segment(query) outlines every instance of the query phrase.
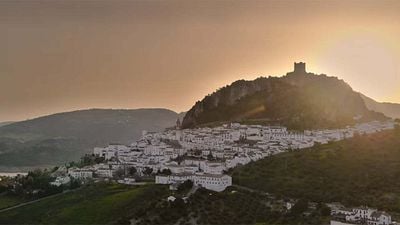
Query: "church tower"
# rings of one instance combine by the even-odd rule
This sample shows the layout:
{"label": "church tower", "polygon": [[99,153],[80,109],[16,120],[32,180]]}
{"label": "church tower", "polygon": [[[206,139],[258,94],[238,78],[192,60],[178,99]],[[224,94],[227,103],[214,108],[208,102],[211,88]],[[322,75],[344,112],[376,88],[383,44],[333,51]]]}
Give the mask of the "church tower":
{"label": "church tower", "polygon": [[306,64],[303,62],[296,63],[295,61],[294,66],[294,72],[297,73],[306,73]]}
{"label": "church tower", "polygon": [[178,118],[176,122],[176,129],[180,129],[181,127],[181,122],[179,118]]}

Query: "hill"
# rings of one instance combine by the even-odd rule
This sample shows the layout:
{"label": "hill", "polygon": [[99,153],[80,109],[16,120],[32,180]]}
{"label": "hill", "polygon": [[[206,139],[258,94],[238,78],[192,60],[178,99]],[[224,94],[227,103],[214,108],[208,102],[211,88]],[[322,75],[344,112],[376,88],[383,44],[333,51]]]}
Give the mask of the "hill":
{"label": "hill", "polygon": [[384,114],[389,117],[394,118],[400,118],[400,104],[396,103],[378,102],[362,94],[360,94],[364,101],[368,109],[378,112],[380,112]]}
{"label": "hill", "polygon": [[[200,188],[188,198],[185,204],[181,197],[185,194],[168,190],[168,186],[162,185],[151,185],[132,187],[108,183],[95,183],[70,192],[49,197],[40,201],[3,212],[0,211],[0,224],[123,224],[130,224],[144,225],[161,224],[165,225],[182,224],[201,224],[230,225],[234,224],[249,225],[259,224],[268,225],[316,225],[327,224],[327,215],[321,215],[321,208],[306,210],[311,215],[305,216],[300,213],[296,214],[283,209],[284,203],[280,200],[276,200],[263,194],[239,189],[232,187],[220,193],[213,192]],[[178,198],[173,202],[167,202],[166,197],[172,195]]]}
{"label": "hill", "polygon": [[90,185],[74,191],[45,199],[41,201],[4,212],[0,212],[0,224],[126,224],[126,218],[131,218],[137,212],[149,206],[155,201],[164,197],[168,192],[167,187],[163,186],[150,185],[137,187],[131,187],[114,184],[108,184],[101,183]]}
{"label": "hill", "polygon": [[389,131],[363,136],[358,136],[354,138],[338,142],[317,146],[306,150],[283,153],[257,161],[241,167],[236,168],[232,171],[233,183],[281,196],[305,199],[316,202],[341,202],[348,206],[357,206],[366,205],[383,210],[400,213],[400,182],[398,178],[400,169],[400,131],[398,127],[395,131]]}
{"label": "hill", "polygon": [[17,167],[16,169],[23,167],[35,167],[55,165],[78,159],[87,152],[91,152],[93,147],[105,145],[111,142],[116,143],[128,144],[133,141],[141,137],[142,130],[160,131],[166,128],[174,125],[179,115],[172,111],[165,109],[146,109],[124,110],[100,109],[93,109],[55,114],[34,119],[15,123],[0,127],[0,164],[3,171],[11,167]]}
{"label": "hill", "polygon": [[212,94],[207,96],[201,101],[197,102],[187,113],[182,123],[183,128],[187,128],[221,122],[237,121],[244,123],[252,122],[283,125],[293,129],[329,128],[340,127],[352,124],[356,122],[355,118],[365,121],[385,118],[383,114],[371,111],[366,107],[364,102],[358,93],[353,91],[351,87],[342,80],[324,75],[319,75],[305,72],[305,64],[303,69],[298,67],[294,72],[291,72],[282,77],[262,77],[252,81],[240,80],[218,90]]}
{"label": "hill", "polygon": [[[201,188],[189,197],[186,204],[178,197],[173,203],[161,202],[153,207],[146,209],[146,213],[136,216],[135,221],[139,225],[153,225],[160,224],[167,225],[182,224],[205,225],[253,225],[257,224],[262,225],[324,225],[329,223],[328,213],[324,212],[324,205],[318,205],[314,208],[306,206],[303,209],[305,214],[296,210],[287,210],[283,199],[276,199],[263,193],[254,192],[241,189],[235,187],[231,187],[224,191],[218,193]],[[297,206],[293,206],[293,209],[300,208]]]}
{"label": "hill", "polygon": [[7,121],[5,122],[0,122],[0,127],[8,125],[13,123],[15,123],[11,121]]}

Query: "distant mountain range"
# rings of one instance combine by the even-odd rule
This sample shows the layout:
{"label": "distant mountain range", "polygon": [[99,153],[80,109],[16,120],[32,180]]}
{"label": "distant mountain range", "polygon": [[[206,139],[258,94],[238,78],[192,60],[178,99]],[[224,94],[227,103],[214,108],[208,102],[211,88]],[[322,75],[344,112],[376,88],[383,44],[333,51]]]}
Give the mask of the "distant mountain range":
{"label": "distant mountain range", "polygon": [[211,125],[218,123],[234,121],[244,123],[261,123],[273,125],[283,125],[291,129],[296,129],[300,130],[307,129],[333,128],[342,127],[358,122],[378,119],[386,119],[382,113],[373,111],[367,108],[363,98],[346,83],[338,78],[324,75],[318,75],[305,72],[305,64],[300,63],[295,65],[295,70],[281,77],[261,77],[255,80],[251,81],[240,80],[218,90],[210,95],[206,96],[202,101],[198,101],[187,113],[182,123],[182,128],[190,128],[198,126]]}
{"label": "distant mountain range", "polygon": [[0,171],[8,170],[12,167],[19,169],[22,167],[31,167],[56,165],[78,159],[86,153],[91,152],[93,147],[106,145],[111,142],[128,144],[140,138],[143,130],[157,131],[161,131],[176,124],[176,120],[183,117],[184,113],[179,114],[167,109],[143,109],[123,110],[101,109],[93,109],[55,114],[21,122],[17,122],[0,127]]}
{"label": "distant mountain range", "polygon": [[360,94],[364,101],[368,109],[379,112],[381,112],[387,116],[393,118],[400,118],[400,104],[396,103],[378,102],[362,94]]}
{"label": "distant mountain range", "polygon": [[20,122],[12,122],[0,123],[0,171],[19,170],[24,168],[52,166],[79,159],[83,154],[91,152],[93,147],[106,145],[111,142],[127,144],[141,137],[142,130],[161,131],[176,124],[178,117],[182,122],[182,128],[191,128],[199,126],[214,125],[226,122],[238,122],[250,124],[284,125],[291,129],[313,129],[341,127],[363,121],[386,119],[387,117],[400,118],[400,104],[380,103],[352,90],[350,86],[342,80],[324,75],[318,75],[305,72],[305,65],[300,63],[295,70],[282,77],[261,77],[252,81],[239,80],[214,92],[195,104],[187,113],[177,113],[167,109],[138,109],[128,110],[94,109],[60,113]]}
{"label": "distant mountain range", "polygon": [[0,127],[8,125],[14,123],[13,121],[8,121],[4,122],[0,122]]}

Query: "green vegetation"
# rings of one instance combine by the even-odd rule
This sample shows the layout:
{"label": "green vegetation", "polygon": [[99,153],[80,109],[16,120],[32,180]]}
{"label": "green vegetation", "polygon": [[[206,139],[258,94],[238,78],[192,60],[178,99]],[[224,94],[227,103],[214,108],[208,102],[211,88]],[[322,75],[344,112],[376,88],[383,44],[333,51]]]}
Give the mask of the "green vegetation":
{"label": "green vegetation", "polygon": [[96,156],[93,154],[86,154],[82,157],[81,157],[80,161],[76,162],[73,161],[68,163],[68,167],[76,167],[81,168],[87,166],[89,166],[97,164],[106,162],[105,158],[103,157]]}
{"label": "green vegetation", "polygon": [[17,205],[26,201],[25,199],[18,196],[5,195],[3,194],[1,195],[0,196],[0,209],[2,209],[7,208],[12,206]]}
{"label": "green vegetation", "polygon": [[51,176],[51,172],[47,170],[38,170],[40,169],[29,172],[26,176],[6,177],[2,177],[0,181],[0,209],[10,207],[21,203],[30,201],[34,200],[59,193],[60,193],[66,190],[78,188],[80,186],[80,182],[74,179],[67,185],[62,185],[58,187],[50,184],[55,178]]}
{"label": "green vegetation", "polygon": [[279,196],[291,197],[316,202],[341,202],[349,206],[355,206],[366,205],[389,211],[400,212],[400,163],[400,131],[398,127],[396,130],[361,136],[339,142],[316,146],[310,149],[279,154],[241,167],[236,168],[232,171],[233,183],[270,193]]}
{"label": "green vegetation", "polygon": [[187,192],[192,189],[193,185],[193,182],[190,180],[186,180],[185,182],[181,183],[178,187],[178,188],[177,192],[179,193],[183,193]]}
{"label": "green vegetation", "polygon": [[106,224],[119,223],[126,224],[131,217],[139,211],[149,207],[156,201],[161,198],[168,196],[168,191],[166,186],[150,185],[137,187],[133,187],[115,184],[97,183],[60,195],[48,198],[36,203],[0,213],[0,224]]}
{"label": "green vegetation", "polygon": [[200,189],[190,197],[186,204],[181,198],[177,198],[174,202],[168,202],[166,201],[160,202],[152,208],[147,209],[145,214],[136,215],[136,221],[140,224],[162,224],[166,225],[171,224],[199,224],[203,225],[212,224],[227,224],[232,225],[239,224],[243,225],[252,224],[276,225],[283,224],[288,225],[292,224],[317,225],[326,224],[327,216],[322,216],[319,210],[311,210],[307,208],[301,208],[301,210],[307,211],[308,215],[301,212],[294,214],[283,208],[283,202],[279,200],[275,200],[265,195],[230,188],[224,192],[218,193],[204,189]]}

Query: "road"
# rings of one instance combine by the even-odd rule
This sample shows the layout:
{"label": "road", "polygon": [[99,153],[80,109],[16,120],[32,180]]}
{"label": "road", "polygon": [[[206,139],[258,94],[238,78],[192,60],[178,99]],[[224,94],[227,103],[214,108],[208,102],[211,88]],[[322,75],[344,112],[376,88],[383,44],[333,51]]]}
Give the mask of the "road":
{"label": "road", "polygon": [[238,185],[234,184],[232,186],[239,189],[251,192],[259,193],[261,194],[270,195],[269,193],[254,189],[243,186]]}

